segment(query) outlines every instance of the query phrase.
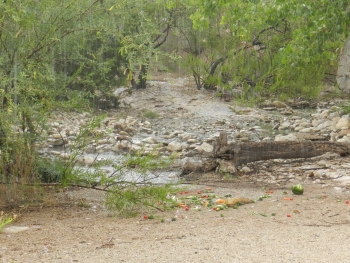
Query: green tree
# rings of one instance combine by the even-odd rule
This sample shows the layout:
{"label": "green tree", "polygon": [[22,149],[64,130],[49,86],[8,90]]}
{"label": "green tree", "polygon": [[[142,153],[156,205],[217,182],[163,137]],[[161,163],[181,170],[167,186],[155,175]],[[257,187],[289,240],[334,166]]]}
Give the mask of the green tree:
{"label": "green tree", "polygon": [[[280,1],[251,1],[233,0],[213,1],[201,0],[199,8],[191,16],[195,28],[199,30],[206,30],[211,27],[214,21],[220,21],[221,27],[230,29],[227,33],[234,41],[230,49],[218,58],[219,63],[226,63],[232,74],[228,77],[235,82],[244,83],[262,92],[266,91],[280,93],[287,93],[293,96],[310,96],[315,95],[315,88],[319,87],[324,80],[331,77],[334,82],[334,74],[336,69],[339,52],[347,36],[350,23],[350,7],[348,1],[309,1],[305,3],[296,0]],[[239,48],[243,45],[243,49]]]}

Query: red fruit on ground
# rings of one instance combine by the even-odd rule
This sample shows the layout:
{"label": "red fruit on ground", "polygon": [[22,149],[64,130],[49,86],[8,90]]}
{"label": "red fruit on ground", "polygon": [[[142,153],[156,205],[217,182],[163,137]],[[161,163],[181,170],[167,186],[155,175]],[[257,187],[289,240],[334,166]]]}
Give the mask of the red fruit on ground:
{"label": "red fruit on ground", "polygon": [[144,215],[144,219],[148,219],[148,216],[146,215]]}
{"label": "red fruit on ground", "polygon": [[287,214],[287,217],[291,217],[291,214]]}

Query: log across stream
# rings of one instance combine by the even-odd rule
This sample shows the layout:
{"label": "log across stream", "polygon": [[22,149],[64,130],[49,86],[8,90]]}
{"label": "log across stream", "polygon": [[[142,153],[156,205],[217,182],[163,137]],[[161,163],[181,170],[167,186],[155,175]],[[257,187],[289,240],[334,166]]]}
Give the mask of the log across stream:
{"label": "log across stream", "polygon": [[236,167],[240,165],[261,160],[278,159],[308,158],[318,156],[328,152],[337,153],[341,156],[345,156],[349,154],[349,145],[342,143],[323,141],[284,141],[262,142],[227,143],[227,136],[225,132],[221,132],[219,137],[214,144],[213,157],[218,158],[227,159],[232,161]]}

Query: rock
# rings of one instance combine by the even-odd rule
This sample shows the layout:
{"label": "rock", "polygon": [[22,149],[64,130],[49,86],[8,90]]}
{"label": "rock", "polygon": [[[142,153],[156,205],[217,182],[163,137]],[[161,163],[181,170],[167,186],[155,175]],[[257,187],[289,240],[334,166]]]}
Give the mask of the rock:
{"label": "rock", "polygon": [[127,143],[123,142],[122,142],[118,144],[117,143],[117,147],[120,149],[124,149],[122,150],[129,149],[129,145]]}
{"label": "rock", "polygon": [[301,109],[305,108],[314,107],[314,106],[309,104],[311,103],[307,101],[291,101],[287,103],[289,104],[288,105],[294,109]]}
{"label": "rock", "polygon": [[142,149],[142,147],[138,145],[134,144],[133,143],[129,150],[131,153],[134,153]]}
{"label": "rock", "polygon": [[151,134],[154,132],[152,130],[144,127],[142,127],[141,130],[141,132],[146,132],[147,134]]}
{"label": "rock", "polygon": [[291,123],[288,121],[283,122],[279,127],[278,130],[285,130],[290,128]]}
{"label": "rock", "polygon": [[103,144],[107,144],[110,142],[106,139],[101,139],[97,141],[97,144],[102,145]]}
{"label": "rock", "polygon": [[86,153],[95,153],[96,151],[96,147],[92,145],[89,145],[85,147],[84,150]]}
{"label": "rock", "polygon": [[263,110],[268,111],[273,111],[277,109],[274,107],[264,107]]}
{"label": "rock", "polygon": [[52,138],[57,139],[62,139],[62,135],[60,134],[52,134]]}
{"label": "rock", "polygon": [[316,119],[312,120],[312,123],[311,123],[313,127],[317,127],[326,121],[326,119]]}
{"label": "rock", "polygon": [[195,150],[199,152],[201,154],[203,154],[207,156],[212,154],[213,152],[213,146],[205,142],[203,144],[195,148]]}
{"label": "rock", "polygon": [[327,118],[331,115],[330,114],[329,110],[325,110],[320,114],[320,118]]}
{"label": "rock", "polygon": [[334,112],[330,113],[329,118],[329,119],[333,119],[337,117],[340,117],[341,116],[340,112],[336,111],[338,112]]}
{"label": "rock", "polygon": [[186,143],[185,142],[181,143],[181,146],[182,150],[188,149],[189,147],[190,146]]}
{"label": "rock", "polygon": [[125,131],[120,131],[119,134],[122,135],[126,136],[130,136],[130,134]]}
{"label": "rock", "polygon": [[64,139],[59,139],[51,141],[51,145],[55,146],[56,147],[62,146],[68,143],[68,140]]}
{"label": "rock", "polygon": [[342,137],[342,138],[337,140],[337,142],[346,143],[350,144],[348,143],[350,143],[350,139],[346,136]]}
{"label": "rock", "polygon": [[148,137],[144,139],[141,141],[145,143],[153,144],[157,142],[157,139],[153,137]]}
{"label": "rock", "polygon": [[304,128],[298,131],[301,133],[312,133],[316,131],[312,128]]}
{"label": "rock", "polygon": [[275,137],[275,141],[299,141],[299,140],[296,136],[296,135],[292,133],[284,136],[282,135],[278,135]]}
{"label": "rock", "polygon": [[327,128],[332,126],[333,122],[334,121],[327,120],[324,122],[320,123],[317,127],[317,128],[322,129]]}
{"label": "rock", "polygon": [[126,94],[130,92],[130,88],[122,86],[118,88],[112,93],[116,96],[119,97],[124,94]]}
{"label": "rock", "polygon": [[182,149],[181,143],[180,143],[176,141],[173,141],[169,143],[167,147],[168,151],[173,152],[181,151]]}
{"label": "rock", "polygon": [[350,117],[349,115],[345,115],[340,118],[340,119],[337,123],[335,127],[337,129],[349,129],[350,127]]}
{"label": "rock", "polygon": [[92,165],[95,161],[95,157],[89,156],[84,156],[83,159],[84,164],[88,165],[88,166]]}
{"label": "rock", "polygon": [[240,169],[240,170],[245,173],[247,173],[251,172],[251,169],[249,167],[245,166]]}
{"label": "rock", "polygon": [[66,159],[65,160],[69,159],[70,155],[67,153],[60,153],[59,157],[62,159]]}
{"label": "rock", "polygon": [[129,136],[121,135],[117,135],[116,138],[117,143],[119,140],[120,144],[122,141],[127,141],[131,142],[131,138]]}
{"label": "rock", "polygon": [[178,137],[184,141],[187,141],[193,138],[194,136],[194,134],[190,133],[182,133],[184,134],[179,134]]}
{"label": "rock", "polygon": [[282,102],[278,101],[274,101],[272,104],[277,108],[288,108],[288,105]]}

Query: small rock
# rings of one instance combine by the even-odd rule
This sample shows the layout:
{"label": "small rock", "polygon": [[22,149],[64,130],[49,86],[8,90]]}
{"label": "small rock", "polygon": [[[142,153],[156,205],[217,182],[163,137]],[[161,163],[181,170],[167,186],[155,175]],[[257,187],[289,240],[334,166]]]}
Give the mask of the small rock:
{"label": "small rock", "polygon": [[157,142],[157,139],[153,137],[148,137],[144,139],[141,141],[145,143],[153,144]]}
{"label": "small rock", "polygon": [[168,151],[172,152],[181,151],[182,149],[181,143],[180,143],[176,141],[173,141],[169,143],[167,147]]}
{"label": "small rock", "polygon": [[285,122],[284,122],[279,126],[278,130],[285,130],[290,128],[291,123],[287,121]]}
{"label": "small rock", "polygon": [[241,168],[241,171],[245,173],[247,173],[251,172],[251,169],[249,167],[245,166]]}
{"label": "small rock", "polygon": [[272,104],[277,108],[288,108],[288,107],[285,103],[278,101],[274,101]]}
{"label": "small rock", "polygon": [[212,154],[213,150],[213,146],[205,142],[203,144],[195,148],[199,153],[204,154]]}
{"label": "small rock", "polygon": [[197,140],[195,139],[188,139],[187,142],[189,144],[197,143]]}
{"label": "small rock", "polygon": [[11,226],[7,227],[1,230],[2,233],[8,234],[12,234],[21,232],[29,229],[29,227],[23,226]]}

